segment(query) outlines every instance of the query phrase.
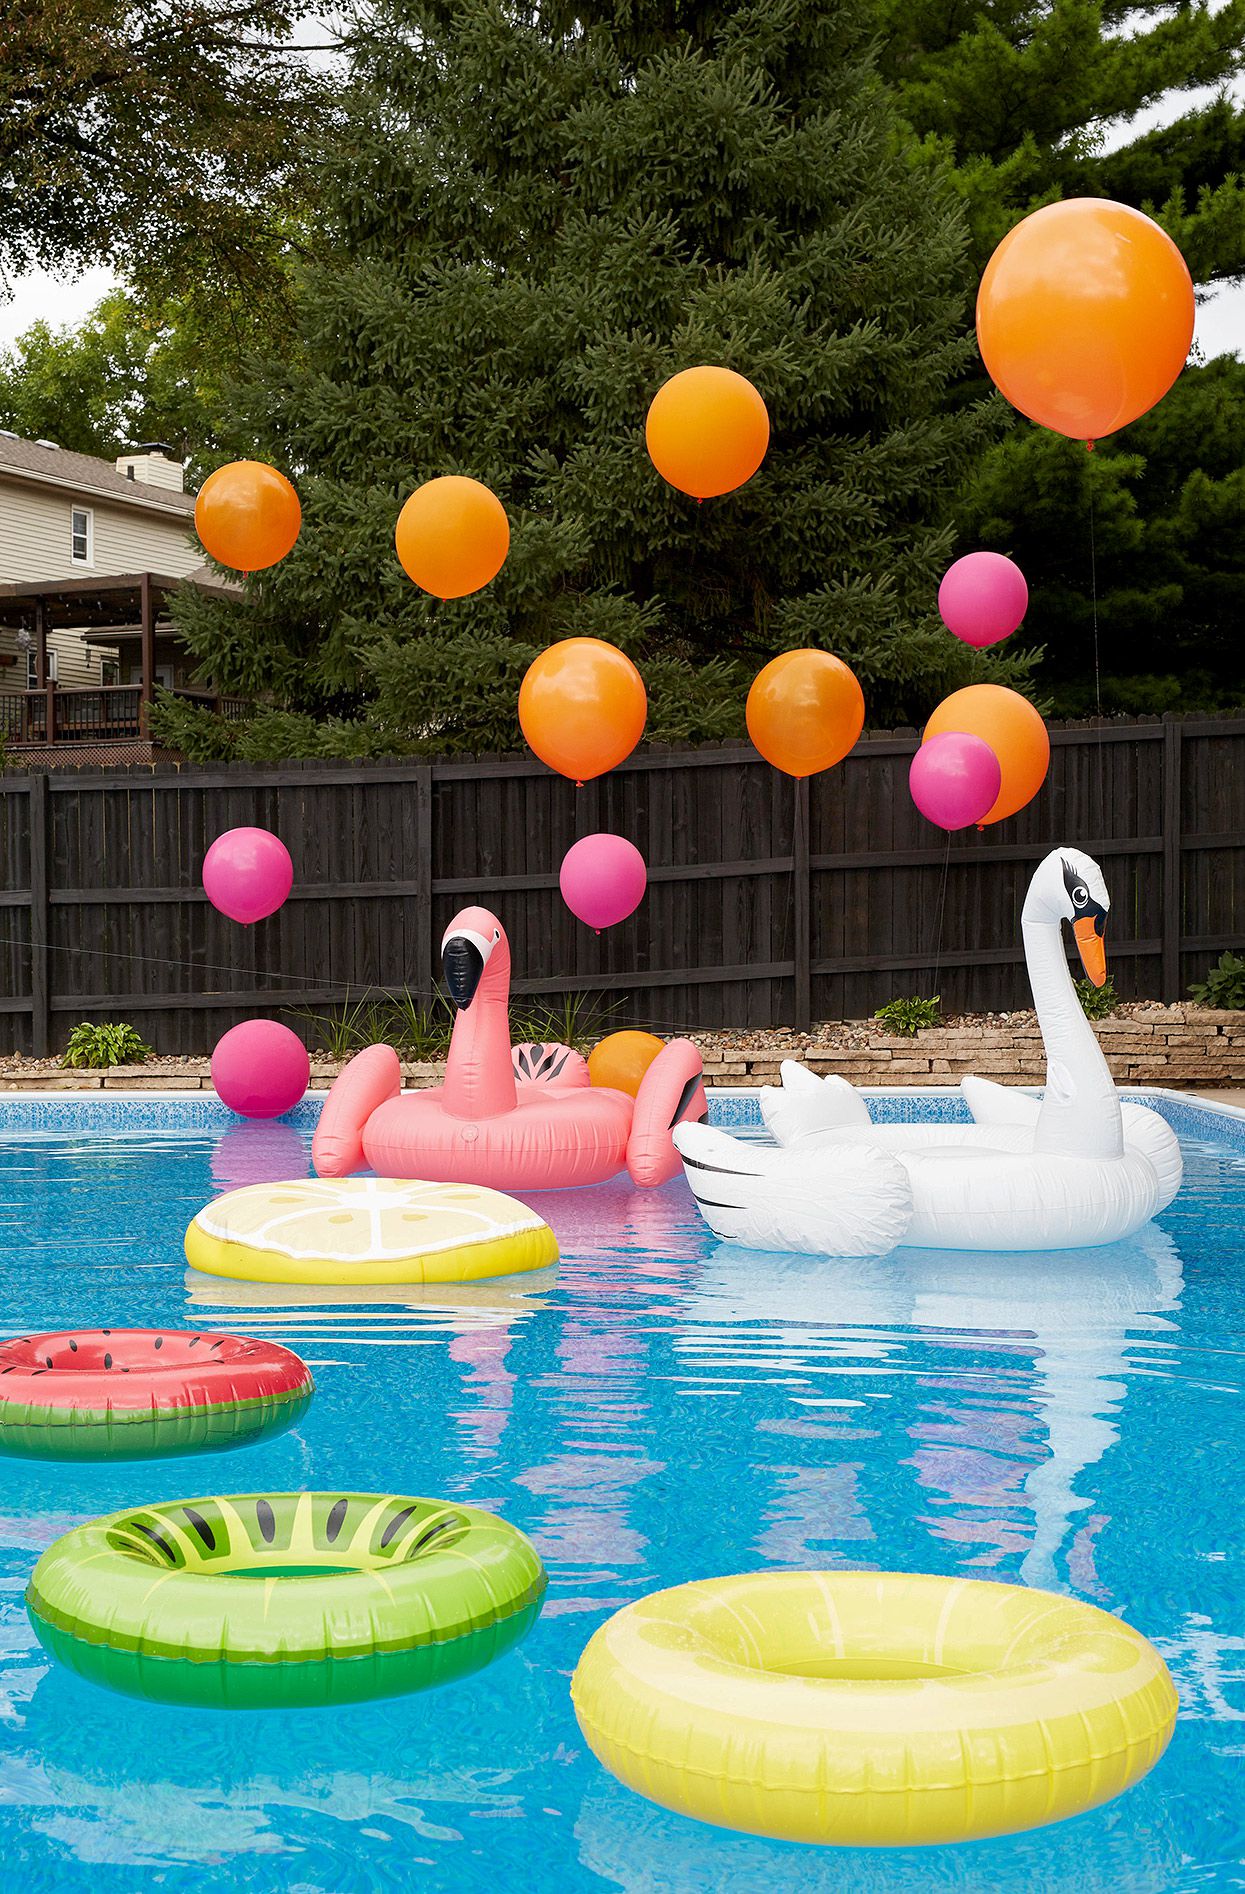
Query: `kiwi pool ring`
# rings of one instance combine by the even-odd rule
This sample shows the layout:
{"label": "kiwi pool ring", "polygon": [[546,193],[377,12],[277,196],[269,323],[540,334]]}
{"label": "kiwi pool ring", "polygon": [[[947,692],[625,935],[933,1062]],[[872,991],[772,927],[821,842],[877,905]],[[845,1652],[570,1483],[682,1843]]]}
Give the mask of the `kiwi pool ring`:
{"label": "kiwi pool ring", "polygon": [[446,1502],[403,1496],[332,1492],[251,1494],[201,1498],[127,1509],[68,1532],[41,1556],[25,1598],[37,1637],[52,1655],[90,1681],[148,1700],[216,1708],[286,1707],[354,1702],[420,1690],[478,1670],[521,1638],[537,1617],[548,1578],[534,1547],[520,1531],[487,1512]]}

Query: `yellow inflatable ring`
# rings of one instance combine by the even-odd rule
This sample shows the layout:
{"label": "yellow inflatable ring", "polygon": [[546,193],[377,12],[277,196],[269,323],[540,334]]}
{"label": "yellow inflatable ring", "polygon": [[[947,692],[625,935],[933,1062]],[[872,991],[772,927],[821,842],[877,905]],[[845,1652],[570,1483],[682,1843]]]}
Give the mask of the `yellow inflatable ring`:
{"label": "yellow inflatable ring", "polygon": [[696,1582],[651,1595],[620,1610],[593,1635],[576,1669],[571,1694],[584,1736],[600,1761],[629,1787],[665,1806],[721,1826],[797,1841],[857,1845],[943,1844],[1037,1827],[1105,1802],[1145,1775],[1171,1738],[1177,1695],[1161,1656],[1145,1638],[1114,1617],[1073,1599],[1000,1583],[860,1572],[778,1572]]}
{"label": "yellow inflatable ring", "polygon": [[253,1185],[226,1194],[199,1211],[187,1230],[184,1249],[190,1266],[207,1274],[262,1282],[316,1284],[416,1284],[461,1282],[542,1268],[558,1259],[557,1243],[547,1223],[520,1202],[482,1186],[375,1178],[353,1178]]}

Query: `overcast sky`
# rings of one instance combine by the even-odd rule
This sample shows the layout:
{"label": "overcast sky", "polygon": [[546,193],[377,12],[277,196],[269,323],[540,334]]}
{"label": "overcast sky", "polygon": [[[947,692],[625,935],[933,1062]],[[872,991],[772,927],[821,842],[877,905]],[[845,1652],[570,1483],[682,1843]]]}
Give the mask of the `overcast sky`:
{"label": "overcast sky", "polygon": [[[31,272],[0,288],[0,347],[6,347],[36,320],[44,319],[57,328],[80,321],[116,279],[108,269],[94,269],[70,279],[59,279],[42,272]],[[1214,293],[1199,300],[1193,346],[1207,359],[1225,353],[1245,354],[1245,286],[1245,282],[1219,286]],[[1219,88],[1207,87],[1172,94],[1129,121],[1110,122],[1103,127],[1103,147],[1109,151],[1149,128],[1168,121],[1214,97]],[[303,40],[311,44],[332,37],[333,10],[326,6],[303,18]],[[1238,79],[1231,91],[1238,100],[1245,97],[1245,79]],[[323,56],[312,55],[315,64],[329,63]]]}

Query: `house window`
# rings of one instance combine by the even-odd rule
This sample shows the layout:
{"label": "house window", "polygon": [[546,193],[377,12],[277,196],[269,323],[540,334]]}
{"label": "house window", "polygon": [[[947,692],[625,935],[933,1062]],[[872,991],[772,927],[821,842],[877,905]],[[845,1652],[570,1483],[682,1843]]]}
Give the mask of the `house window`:
{"label": "house window", "polygon": [[90,509],[74,507],[71,511],[71,556],[74,563],[93,564],[93,514]]}
{"label": "house window", "polygon": [[101,661],[101,682],[104,687],[119,686],[121,679],[121,671],[120,662],[118,658],[103,657]]}
{"label": "house window", "polygon": [[[38,688],[37,675],[37,650],[32,646],[27,651],[27,688],[32,690]],[[57,680],[57,651],[49,645],[47,655],[48,681],[54,684]]]}

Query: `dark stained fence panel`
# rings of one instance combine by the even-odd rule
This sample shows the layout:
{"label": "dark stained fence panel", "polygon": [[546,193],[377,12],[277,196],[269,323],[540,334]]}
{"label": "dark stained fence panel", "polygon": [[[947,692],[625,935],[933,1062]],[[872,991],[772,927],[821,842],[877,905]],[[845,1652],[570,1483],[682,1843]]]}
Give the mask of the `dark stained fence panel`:
{"label": "dark stained fence panel", "polygon": [[[1108,955],[1121,993],[1179,999],[1223,949],[1245,942],[1245,719],[1053,727],[1051,776],[1036,802],[1000,826],[943,837],[916,814],[906,784],[915,731],[867,737],[843,765],[797,789],[742,744],[675,753],[652,747],[579,790],[527,757],[453,761],[0,774],[0,1043],[27,1051],[47,1040],[58,1049],[76,1018],[130,1017],[161,1052],[203,1052],[229,1025],[263,1010],[287,1018],[376,992],[432,995],[443,929],[461,907],[479,903],[499,913],[511,937],[517,994],[551,1000],[582,991],[617,1009],[613,1021],[673,1030],[751,1028],[866,1015],[894,995],[939,990],[947,1010],[1007,1010],[1029,1002],[1018,928],[1033,864],[1052,845],[1075,842],[1100,858],[1113,896]],[[295,892],[278,915],[246,929],[215,913],[200,890],[205,848],[225,828],[254,824],[279,832],[296,862]],[[600,828],[630,836],[650,863],[649,893],[637,915],[598,936],[568,913],[556,887],[560,859],[575,839]]]}

